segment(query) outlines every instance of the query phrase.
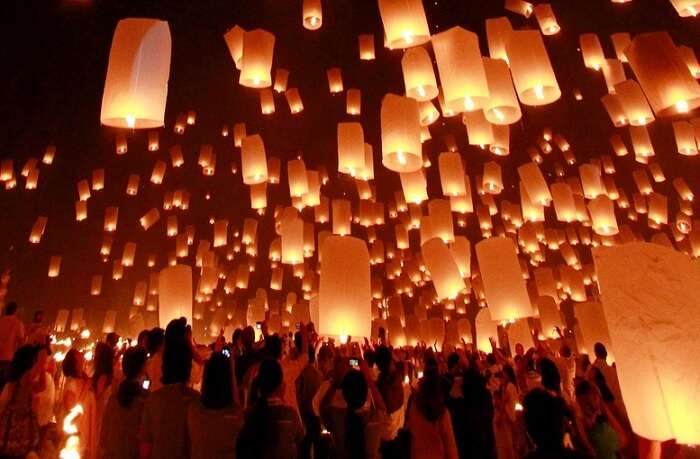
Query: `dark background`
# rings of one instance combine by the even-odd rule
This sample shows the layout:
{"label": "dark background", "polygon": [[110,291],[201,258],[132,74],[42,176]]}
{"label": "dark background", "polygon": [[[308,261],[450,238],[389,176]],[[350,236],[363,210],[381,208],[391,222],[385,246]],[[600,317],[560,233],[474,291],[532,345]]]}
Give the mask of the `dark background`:
{"label": "dark background", "polygon": [[[389,201],[400,187],[398,176],[382,167],[378,111],[381,98],[387,92],[403,93],[399,51],[383,49],[383,31],[376,0],[323,0],[323,28],[309,32],[301,26],[301,0],[40,1],[12,0],[3,2],[0,24],[0,159],[14,159],[17,189],[0,192],[0,267],[12,271],[7,300],[18,301],[26,318],[34,310],[85,307],[90,321],[100,325],[104,309],[127,310],[136,280],[148,280],[147,254],[157,253],[157,268],[162,267],[175,242],[165,236],[166,212],[162,211],[163,191],[186,187],[191,193],[190,211],[177,213],[181,232],[187,223],[197,225],[197,238],[212,239],[209,217],[229,218],[231,227],[241,228],[244,217],[256,215],[249,209],[249,189],[230,170],[230,162],[240,163],[239,150],[233,147],[233,137],[220,137],[221,126],[246,121],[248,132],[262,134],[268,153],[285,160],[301,154],[309,170],[325,164],[332,181],[323,191],[328,197],[356,196],[353,181],[337,174],[336,123],[350,118],[345,113],[345,94],[329,95],[325,69],[336,66],[342,67],[344,87],[362,89],[362,121],[366,141],[374,145],[376,185],[380,201]],[[597,32],[608,58],[615,55],[608,34],[624,31],[634,33],[667,29],[677,43],[698,49],[698,20],[679,18],[668,0],[637,0],[620,6],[607,0],[553,0],[552,5],[563,31],[545,40],[562,92],[562,100],[542,108],[523,107],[523,120],[511,127],[511,156],[500,159],[507,187],[502,197],[518,203],[514,167],[528,160],[525,150],[547,126],[567,137],[579,161],[612,153],[607,139],[614,130],[598,99],[606,92],[603,74],[585,69],[577,49],[579,33]],[[172,59],[165,129],[160,129],[160,151],[146,152],[146,131],[129,133],[129,154],[116,156],[113,130],[100,126],[99,111],[112,34],[119,18],[152,17],[169,21],[172,37]],[[279,66],[290,70],[289,87],[299,87],[305,108],[300,115],[291,116],[283,95],[275,94],[276,114],[261,116],[257,91],[238,86],[238,75],[221,35],[236,23],[244,28],[264,28],[276,34],[273,70]],[[423,2],[432,34],[456,25],[479,33],[483,55],[488,55],[484,25],[485,18],[507,15],[515,28],[538,27],[533,15],[529,20],[505,11],[500,0],[439,0]],[[458,117],[436,122],[424,149],[434,164],[428,171],[430,198],[440,197],[436,155],[445,150],[444,135],[455,135],[471,179],[481,173],[482,163],[495,157],[467,145],[464,127]],[[669,215],[673,216],[677,208],[669,181],[680,174],[693,186],[697,183],[697,159],[677,155],[669,121],[658,121],[649,127],[658,159],[668,180],[654,188],[669,195]],[[284,164],[282,184],[268,187],[268,212],[259,225],[259,259],[248,290],[223,301],[245,302],[258,286],[268,287],[267,246],[273,234],[271,211],[276,204],[289,205]],[[100,166],[107,170],[106,190],[94,193],[88,204],[88,221],[75,222],[76,183]],[[39,189],[27,191],[19,171],[29,157],[40,159],[47,144],[57,145],[57,156],[52,166],[40,165]],[[104,206],[119,206],[119,226],[108,262],[100,258]],[[112,260],[119,259],[126,241],[137,242],[136,263],[120,281],[111,281]],[[212,144],[218,158],[215,177],[205,177],[196,163],[200,144]],[[633,154],[616,160],[618,186],[632,192],[631,172],[635,166]],[[374,33],[377,60],[359,61],[357,35]],[[172,127],[177,115],[195,109],[198,121],[182,136],[173,135]],[[46,231],[39,245],[28,244],[29,231],[39,214],[49,217]],[[155,186],[148,181],[155,159],[163,159],[169,164],[163,185]],[[144,233],[137,220],[153,206],[162,210],[157,226]],[[185,168],[171,169],[168,147],[181,142],[186,158]],[[468,228],[456,231],[475,243],[481,237],[475,215],[470,215]],[[62,255],[61,276],[51,279],[46,275],[50,255]],[[142,175],[137,197],[125,196],[126,181],[131,173]],[[102,296],[88,295],[92,274],[103,274]],[[547,174],[561,157],[550,156],[542,167]],[[393,224],[379,231],[384,240],[393,240]],[[297,291],[300,285],[287,273],[284,286]],[[571,90],[580,87],[585,100],[574,102]],[[313,212],[305,210],[304,220],[313,222]],[[229,266],[246,260],[239,255]],[[353,231],[361,236],[365,231],[356,226]]]}

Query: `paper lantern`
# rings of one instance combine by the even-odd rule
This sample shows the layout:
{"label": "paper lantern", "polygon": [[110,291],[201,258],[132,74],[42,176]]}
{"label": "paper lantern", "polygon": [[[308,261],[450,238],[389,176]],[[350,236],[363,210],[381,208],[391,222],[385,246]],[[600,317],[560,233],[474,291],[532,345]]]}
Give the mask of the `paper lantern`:
{"label": "paper lantern", "polygon": [[700,86],[690,73],[668,32],[653,32],[636,35],[631,44],[625,51],[630,65],[652,108],[657,116],[670,116],[680,113],[686,113],[700,106]]}
{"label": "paper lantern", "polygon": [[530,199],[544,206],[548,206],[552,199],[550,192],[544,177],[536,163],[530,162],[518,167],[518,174],[522,183],[526,190]]}
{"label": "paper lantern", "polygon": [[379,0],[378,5],[384,29],[387,44],[390,49],[405,48],[420,45],[430,40],[430,34],[422,2],[421,0]]}
{"label": "paper lantern", "polygon": [[520,265],[517,256],[517,247],[510,238],[495,238],[485,239],[476,244],[476,254],[483,283],[484,291],[491,319],[495,321],[501,321],[534,316],[535,312],[531,304],[520,269]]}
{"label": "paper lantern", "polygon": [[152,208],[152,209],[142,216],[139,221],[144,230],[148,230],[150,228],[159,220],[160,216],[160,212],[156,208]]}
{"label": "paper lantern", "polygon": [[677,149],[679,154],[687,156],[694,156],[698,154],[698,149],[696,143],[696,139],[692,125],[686,121],[675,121],[672,123]]}
{"label": "paper lantern", "polygon": [[281,259],[282,263],[295,265],[303,262],[304,256],[304,223],[302,219],[293,214],[286,216],[281,223]]}
{"label": "paper lantern", "polygon": [[486,118],[490,123],[502,125],[516,123],[521,117],[521,113],[519,104],[515,92],[507,63],[499,59],[495,59],[483,58],[483,63],[487,79],[489,89],[490,97],[484,108],[484,114]]}
{"label": "paper lantern", "polygon": [[300,95],[298,88],[289,88],[285,93],[285,97],[288,103],[288,105],[292,114],[296,114],[301,112],[304,108]]}
{"label": "paper lantern", "polygon": [[700,78],[700,62],[698,62],[697,57],[693,49],[689,47],[685,46],[678,46],[677,50],[683,60],[688,68],[688,69],[695,79]]}
{"label": "paper lantern", "polygon": [[361,115],[361,92],[359,89],[349,88],[346,93],[346,113],[350,115]]}
{"label": "paper lantern", "polygon": [[339,93],[343,91],[343,86],[341,69],[336,67],[327,70],[327,77],[329,86],[329,90],[331,94],[335,94]]}
{"label": "paper lantern", "polygon": [[121,262],[122,266],[127,267],[133,266],[136,250],[136,243],[132,242],[128,242],[124,245]]}
{"label": "paper lantern", "polygon": [[242,139],[241,148],[241,163],[243,178],[243,182],[248,185],[252,185],[261,183],[267,181],[267,163],[264,144],[262,138],[257,135],[247,136]]}
{"label": "paper lantern", "polygon": [[362,240],[351,237],[329,236],[325,240],[321,248],[323,261],[321,266],[319,286],[319,333],[328,336],[346,337],[351,336],[355,338],[369,336],[371,329],[371,285],[369,255],[366,244]]}
{"label": "paper lantern", "polygon": [[93,275],[91,279],[90,293],[92,296],[96,296],[100,295],[101,291],[102,283],[102,276],[100,275]]}
{"label": "paper lantern", "polygon": [[535,5],[533,11],[537,20],[538,24],[543,35],[556,35],[560,30],[560,26],[559,26],[555,15],[550,4],[546,3]]}
{"label": "paper lantern", "polygon": [[100,120],[102,124],[113,127],[139,129],[160,127],[164,125],[164,117],[167,95],[171,53],[171,40],[168,22],[151,19],[129,18],[119,21],[113,36],[103,94]]}
{"label": "paper lantern", "polygon": [[420,120],[418,103],[413,99],[392,94],[388,94],[382,99],[381,112],[382,163],[389,169],[395,172],[416,172],[422,167],[422,149],[420,141]]}
{"label": "paper lantern", "polygon": [[594,231],[599,235],[608,236],[618,234],[618,228],[615,216],[613,201],[605,195],[601,194],[588,203],[588,209],[591,216]]}
{"label": "paper lantern", "polygon": [[673,180],[673,185],[681,199],[687,201],[693,201],[694,197],[694,194],[683,177],[678,177]]}
{"label": "paper lantern", "polygon": [[303,160],[299,159],[295,159],[287,162],[287,168],[290,196],[295,197],[301,197],[308,192],[307,172]]}
{"label": "paper lantern", "polygon": [[624,111],[625,117],[632,126],[642,126],[651,123],[655,118],[641,88],[637,82],[633,80],[628,80],[615,85],[615,92],[617,96],[617,100]]}
{"label": "paper lantern", "polygon": [[302,22],[305,29],[312,30],[318,30],[322,25],[322,11],[321,0],[304,0],[302,8]]}
{"label": "paper lantern", "polygon": [[359,52],[359,56],[361,60],[375,60],[375,55],[374,36],[368,34],[358,35]]}
{"label": "paper lantern", "polygon": [[333,233],[343,236],[351,233],[352,210],[350,201],[343,199],[334,199],[332,202]]}
{"label": "paper lantern", "polygon": [[495,162],[491,161],[483,164],[483,186],[486,193],[493,194],[499,194],[503,189],[503,184],[501,166]]}
{"label": "paper lantern", "polygon": [[490,96],[489,89],[479,48],[478,37],[475,33],[466,30],[460,27],[454,27],[431,37],[446,107],[458,112],[479,110],[485,106]]}
{"label": "paper lantern", "polygon": [[655,155],[654,149],[648,132],[645,126],[629,126],[629,132],[636,158],[647,158]]}
{"label": "paper lantern", "polygon": [[605,59],[603,62],[602,68],[608,92],[613,93],[615,92],[615,85],[624,82],[626,78],[622,62],[616,59]]}
{"label": "paper lantern", "polygon": [[457,265],[462,277],[466,279],[470,277],[471,273],[471,245],[468,239],[463,236],[455,236],[453,243],[450,246],[450,251],[454,260]]}
{"label": "paper lantern", "polygon": [[61,262],[61,256],[51,256],[49,261],[48,274],[48,278],[53,278],[58,277],[60,272]]}
{"label": "paper lantern", "polygon": [[618,33],[614,33],[609,36],[611,40],[614,48],[617,59],[626,64],[628,61],[624,51],[631,43],[631,37],[629,33],[625,32]]}
{"label": "paper lantern", "polygon": [[165,162],[159,159],[154,165],[151,176],[150,181],[155,184],[160,184],[162,183],[167,166]]}
{"label": "paper lantern", "polygon": [[261,110],[262,114],[266,115],[275,113],[275,105],[273,96],[272,91],[268,88],[264,88],[266,89],[261,89],[259,93]]}
{"label": "paper lantern", "polygon": [[524,30],[522,31],[514,31],[509,34],[506,43],[506,51],[516,91],[522,104],[536,106],[549,104],[559,99],[561,93],[545,47],[540,32],[532,30]]}
{"label": "paper lantern", "polygon": [[468,112],[463,114],[462,120],[465,125],[467,131],[468,139],[470,145],[478,145],[482,147],[494,143],[493,125],[490,124],[482,111],[476,111],[472,112]]}
{"label": "paper lantern", "polygon": [[275,72],[275,77],[273,87],[274,91],[281,93],[285,92],[287,88],[288,81],[289,75],[289,70],[282,68],[277,68]]}
{"label": "paper lantern", "polygon": [[658,225],[663,225],[668,224],[668,204],[666,196],[659,193],[651,193],[648,197],[648,218]]}
{"label": "paper lantern", "polygon": [[240,69],[239,83],[243,86],[254,88],[266,88],[271,86],[271,70],[274,50],[275,36],[271,33],[262,29],[255,29],[244,33]]}
{"label": "paper lantern", "polygon": [[489,54],[492,59],[499,59],[508,62],[508,58],[505,49],[508,36],[513,30],[509,20],[505,17],[499,17],[486,19],[485,23],[489,52]]}
{"label": "paper lantern", "polygon": [[430,216],[432,229],[434,236],[439,237],[446,243],[455,242],[454,229],[452,215],[449,200],[443,199],[433,199],[428,204],[428,211]]}
{"label": "paper lantern", "polygon": [[118,214],[119,210],[118,207],[106,207],[105,210],[104,227],[104,231],[109,232],[113,232],[116,230],[118,219]]}
{"label": "paper lantern", "polygon": [[619,96],[615,94],[607,94],[600,99],[614,126],[618,127],[627,125],[629,121]]}
{"label": "paper lantern", "polygon": [[459,153],[453,152],[444,152],[439,154],[438,161],[441,185],[444,196],[462,196],[466,195],[466,191],[464,177],[464,167]]}
{"label": "paper lantern", "polygon": [[400,177],[404,198],[405,196],[406,201],[413,203],[419,203],[427,199],[428,199],[426,178],[422,170],[420,168],[417,172],[399,173]]}
{"label": "paper lantern", "polygon": [[505,0],[504,9],[508,10],[521,15],[525,17],[529,17],[533,11],[533,5],[527,1],[521,0]]}
{"label": "paper lantern", "polygon": [[422,244],[421,248],[421,252],[425,266],[430,275],[439,300],[454,299],[460,292],[466,288],[458,267],[453,258],[448,247],[442,239],[435,237]]}
{"label": "paper lantern", "polygon": [[557,218],[558,221],[567,222],[573,222],[576,218],[576,211],[574,198],[570,186],[565,183],[555,183],[551,185],[551,193]]}
{"label": "paper lantern", "polygon": [[596,34],[592,33],[584,33],[579,36],[579,45],[583,58],[585,67],[595,70],[600,70],[605,62],[605,57],[599,40]]}
{"label": "paper lantern", "polygon": [[159,322],[161,327],[165,327],[171,320],[184,317],[191,323],[192,317],[192,300],[193,296],[192,271],[190,267],[185,265],[175,265],[161,270],[159,274]]}
{"label": "paper lantern", "polygon": [[438,94],[437,82],[433,70],[432,61],[426,50],[420,46],[407,50],[402,58],[401,63],[406,91],[406,95],[419,101],[427,101],[435,98]]}
{"label": "paper lantern", "polygon": [[497,323],[492,320],[487,309],[488,308],[481,308],[478,312],[475,320],[476,340],[476,347],[480,352],[491,353],[493,352],[492,346],[490,340],[498,340],[498,334]]}
{"label": "paper lantern", "polygon": [[236,25],[230,29],[224,34],[224,38],[236,68],[240,70],[241,66],[241,60],[243,53],[243,43],[245,30]]}
{"label": "paper lantern", "polygon": [[361,124],[356,122],[340,122],[337,126],[338,160],[338,172],[345,173],[355,176],[358,170],[364,169],[365,152],[364,135]]}

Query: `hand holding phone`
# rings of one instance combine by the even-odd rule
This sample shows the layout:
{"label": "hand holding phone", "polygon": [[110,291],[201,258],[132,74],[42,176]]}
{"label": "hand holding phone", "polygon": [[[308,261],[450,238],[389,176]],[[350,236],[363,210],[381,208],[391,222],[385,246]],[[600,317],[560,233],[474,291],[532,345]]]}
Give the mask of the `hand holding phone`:
{"label": "hand holding phone", "polygon": [[149,390],[150,386],[150,380],[146,378],[142,383],[142,388],[145,390]]}

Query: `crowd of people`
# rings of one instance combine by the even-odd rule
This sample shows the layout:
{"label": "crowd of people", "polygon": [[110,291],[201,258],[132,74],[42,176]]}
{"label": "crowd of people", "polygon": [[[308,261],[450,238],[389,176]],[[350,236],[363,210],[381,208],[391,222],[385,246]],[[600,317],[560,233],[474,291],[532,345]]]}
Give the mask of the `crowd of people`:
{"label": "crowd of people", "polygon": [[0,457],[59,457],[62,439],[61,422],[78,404],[82,412],[75,420],[81,458],[209,458],[417,458],[593,458],[608,459],[639,456],[621,397],[614,366],[607,364],[605,346],[596,343],[593,363],[586,354],[577,355],[563,340],[557,350],[535,338],[531,349],[518,344],[512,357],[495,345],[489,354],[475,351],[467,343],[458,347],[421,344],[394,348],[383,330],[376,341],[349,338],[343,343],[319,336],[312,324],[298,324],[294,333],[268,333],[265,323],[236,330],[231,336],[219,336],[206,346],[194,342],[190,326],[184,318],[171,321],[166,327],[143,331],[135,342],[122,341],[113,333],[92,344],[87,352],[75,345],[59,357],[52,353],[52,338],[39,312],[27,330],[15,315],[16,305],[9,303],[0,322]]}

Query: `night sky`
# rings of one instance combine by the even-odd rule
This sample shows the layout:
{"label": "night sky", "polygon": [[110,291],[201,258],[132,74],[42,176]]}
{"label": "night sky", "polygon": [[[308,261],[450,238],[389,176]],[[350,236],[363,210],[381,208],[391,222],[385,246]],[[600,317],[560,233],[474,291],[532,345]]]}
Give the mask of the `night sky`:
{"label": "night sky", "polygon": [[[168,251],[174,250],[174,239],[165,237],[166,212],[162,211],[163,191],[186,187],[191,193],[190,211],[177,213],[181,231],[188,224],[196,224],[198,238],[212,239],[209,217],[230,218],[229,228],[241,228],[244,217],[256,216],[250,208],[248,187],[230,170],[232,160],[240,166],[240,150],[233,147],[233,136],[221,137],[221,126],[245,121],[248,133],[261,133],[268,155],[287,160],[301,155],[310,170],[325,164],[332,181],[323,193],[328,197],[356,196],[354,182],[337,174],[336,123],[352,118],[345,114],[345,93],[330,96],[325,71],[336,66],[342,69],[344,87],[362,90],[362,122],[366,141],[374,145],[377,198],[387,202],[400,187],[398,175],[381,166],[379,106],[384,93],[404,93],[399,51],[382,48],[382,27],[376,0],[323,0],[323,28],[310,32],[301,25],[301,0],[40,1],[12,0],[4,2],[0,35],[0,159],[13,158],[16,176],[29,157],[40,159],[48,143],[58,148],[53,166],[40,166],[39,189],[25,190],[22,176],[13,191],[0,190],[0,268],[12,270],[7,300],[17,300],[25,317],[38,307],[49,309],[85,307],[90,324],[101,325],[104,309],[124,311],[130,305],[136,281],[148,280],[147,254],[156,253],[158,269],[165,264]],[[522,106],[523,119],[511,127],[511,156],[496,159],[503,167],[504,183],[517,185],[515,167],[529,160],[525,151],[546,126],[567,137],[580,164],[590,157],[613,153],[607,139],[615,131],[598,99],[607,92],[602,74],[585,69],[577,49],[579,33],[597,32],[608,57],[614,57],[610,33],[668,30],[677,43],[700,49],[698,19],[681,19],[667,0],[637,0],[620,6],[607,0],[551,0],[562,32],[544,39],[562,92],[559,102],[540,108]],[[146,131],[129,132],[129,152],[122,156],[115,155],[115,130],[100,126],[99,112],[112,35],[119,18],[148,17],[169,21],[172,38],[172,58],[165,127],[160,130],[160,151],[146,151]],[[276,113],[268,117],[260,114],[258,91],[238,86],[238,74],[221,35],[236,23],[246,29],[263,28],[276,34],[273,72],[279,66],[290,70],[289,87],[299,87],[305,111],[291,116],[284,95],[275,93]],[[488,55],[484,19],[506,15],[515,28],[538,28],[533,15],[529,20],[505,11],[500,0],[432,0],[423,2],[432,34],[459,25],[480,35],[482,55]],[[469,175],[481,174],[482,163],[496,157],[468,145],[461,117],[439,120],[430,128],[433,139],[423,146],[434,166],[427,170],[430,198],[441,197],[436,156],[445,149],[444,135],[455,136]],[[670,179],[682,174],[693,187],[699,177],[697,159],[678,156],[669,120],[658,120],[648,128],[667,181],[654,189],[668,195],[670,219],[677,209]],[[268,185],[268,210],[259,227],[259,259],[248,290],[224,299],[244,304],[258,286],[269,286],[267,247],[272,237],[272,210],[276,204],[290,205],[284,165],[281,185]],[[88,220],[75,222],[76,183],[102,166],[106,169],[106,190],[94,192],[88,203]],[[108,262],[99,257],[105,206],[119,206],[119,225]],[[123,245],[130,240],[138,244],[135,264],[119,282],[111,279],[112,261],[121,257]],[[215,177],[205,177],[196,162],[200,144],[213,144],[217,159]],[[618,187],[632,189],[633,155],[616,159]],[[377,60],[359,61],[357,35],[374,33]],[[38,215],[48,216],[48,227],[39,245],[28,244],[29,230]],[[177,115],[195,109],[198,118],[182,137],[172,133]],[[171,168],[167,149],[176,142],[182,144],[186,164],[182,169]],[[137,220],[152,207],[161,209],[161,220],[145,233]],[[155,186],[148,180],[156,159],[169,163],[163,185]],[[51,279],[46,275],[51,254],[63,257],[60,277]],[[126,181],[132,172],[142,176],[138,196],[125,195]],[[102,296],[89,296],[91,275],[103,274]],[[481,238],[475,215],[470,215],[466,234],[474,244]],[[286,286],[298,290],[299,283],[286,268]],[[378,231],[384,240],[393,240],[393,224]],[[507,189],[502,197],[518,203],[517,190]],[[585,99],[578,103],[571,94],[574,87],[582,90]],[[544,175],[552,173],[552,159],[543,164]],[[313,210],[303,212],[305,221],[313,221]],[[364,236],[365,230],[355,225],[353,232]],[[196,243],[187,261],[192,262]]]}

